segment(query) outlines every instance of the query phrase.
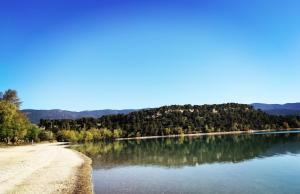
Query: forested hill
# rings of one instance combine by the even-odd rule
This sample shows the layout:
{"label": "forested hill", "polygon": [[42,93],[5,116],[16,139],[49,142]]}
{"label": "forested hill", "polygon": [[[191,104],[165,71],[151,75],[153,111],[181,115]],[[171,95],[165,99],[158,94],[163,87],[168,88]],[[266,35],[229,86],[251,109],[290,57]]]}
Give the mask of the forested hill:
{"label": "forested hill", "polygon": [[41,119],[77,119],[85,117],[89,117],[98,118],[104,115],[119,114],[126,114],[136,110],[132,109],[116,110],[108,109],[101,110],[85,111],[81,111],[79,112],[62,110],[58,109],[48,110],[39,110],[29,109],[25,109],[21,111],[24,112],[28,117],[30,121],[37,124],[39,123]]}
{"label": "forested hill", "polygon": [[74,120],[41,120],[40,125],[48,130],[52,130],[55,133],[62,129],[79,131],[92,129],[97,132],[94,128],[113,132],[114,129],[120,129],[122,137],[148,136],[153,135],[164,135],[188,133],[205,132],[234,131],[240,130],[244,131],[249,130],[277,129],[288,128],[295,128],[300,127],[300,117],[288,117],[271,115],[256,109],[249,105],[230,103],[229,104],[209,105],[194,105],[179,105],[165,106],[158,108],[146,109],[126,114],[109,115],[98,118],[85,118]]}
{"label": "forested hill", "polygon": [[[134,109],[115,110],[109,109],[99,110],[83,111],[77,112],[57,109],[49,110],[39,110],[29,109],[25,109],[21,111],[25,113],[27,113],[26,114],[31,122],[35,123],[39,123],[41,119],[77,119],[85,117],[89,117],[98,118],[105,115],[120,114],[125,114],[138,110]],[[256,109],[260,109],[269,114],[274,115],[296,115],[300,116],[300,103],[290,103],[281,105],[279,104],[271,104],[255,103],[250,105]]]}

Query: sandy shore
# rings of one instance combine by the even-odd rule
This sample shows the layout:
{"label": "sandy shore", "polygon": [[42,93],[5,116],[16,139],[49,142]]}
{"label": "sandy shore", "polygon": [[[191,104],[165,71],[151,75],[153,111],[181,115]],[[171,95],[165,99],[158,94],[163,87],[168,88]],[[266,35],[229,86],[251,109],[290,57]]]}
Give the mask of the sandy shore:
{"label": "sandy shore", "polygon": [[66,148],[62,144],[56,143],[51,144],[40,144],[14,147],[0,148],[0,193],[15,193],[19,194],[28,193],[44,193],[58,194],[79,193],[87,194],[92,193],[91,174],[91,160],[87,157],[75,151]]}

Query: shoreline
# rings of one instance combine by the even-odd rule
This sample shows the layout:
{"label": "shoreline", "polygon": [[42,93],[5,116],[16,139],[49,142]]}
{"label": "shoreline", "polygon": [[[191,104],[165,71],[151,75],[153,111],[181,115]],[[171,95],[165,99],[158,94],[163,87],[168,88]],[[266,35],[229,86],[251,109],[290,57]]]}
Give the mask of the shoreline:
{"label": "shoreline", "polygon": [[[92,169],[92,160],[87,156],[75,150],[68,148],[68,144],[57,142],[55,143],[45,143],[29,145],[24,145],[0,147],[0,193],[52,193],[54,192],[60,194],[93,194]],[[290,128],[288,129],[278,129],[238,131],[203,133],[184,134],[178,135],[155,136],[151,136],[124,138],[115,139],[116,141],[131,140],[183,137],[194,137],[219,135],[242,134],[249,134],[269,132],[280,132],[298,130],[300,128]]]}
{"label": "shoreline", "polygon": [[76,178],[76,183],[74,188],[73,189],[72,194],[92,194],[94,193],[93,188],[92,175],[91,177],[92,169],[92,165],[91,167],[92,162],[91,158],[90,158],[84,154],[75,150],[71,149],[71,150],[79,155],[83,160],[84,161],[81,166],[77,169]]}
{"label": "shoreline", "polygon": [[92,178],[91,174],[92,170],[91,163],[92,162],[90,158],[72,149],[69,149],[65,143],[41,143],[43,144],[38,144],[19,146],[0,147],[0,194],[5,193],[16,193],[20,194],[37,193],[77,194],[93,194]]}
{"label": "shoreline", "polygon": [[164,138],[185,137],[190,137],[205,136],[222,135],[241,134],[252,134],[262,132],[272,132],[287,131],[300,130],[299,128],[291,128],[287,129],[276,129],[258,130],[239,131],[220,132],[201,133],[182,134],[171,135],[153,136],[134,137],[124,138],[118,138],[114,139],[117,141],[130,140],[151,139]]}

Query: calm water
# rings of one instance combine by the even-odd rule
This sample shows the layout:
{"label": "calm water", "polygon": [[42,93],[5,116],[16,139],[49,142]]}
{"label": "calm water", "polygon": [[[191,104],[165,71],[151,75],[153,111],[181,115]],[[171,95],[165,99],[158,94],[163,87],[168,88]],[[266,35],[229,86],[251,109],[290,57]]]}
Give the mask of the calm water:
{"label": "calm water", "polygon": [[93,180],[95,193],[100,194],[134,193],[139,194],[162,193],[178,194],[182,193],[201,194],[225,193],[226,194],[242,193],[244,194],[249,193],[291,194],[300,193],[300,133],[297,131],[293,133],[258,134],[248,135],[233,135],[213,136],[186,138],[174,138],[121,141],[117,141],[108,143],[88,144],[77,146],[76,149],[90,156],[93,160]]}

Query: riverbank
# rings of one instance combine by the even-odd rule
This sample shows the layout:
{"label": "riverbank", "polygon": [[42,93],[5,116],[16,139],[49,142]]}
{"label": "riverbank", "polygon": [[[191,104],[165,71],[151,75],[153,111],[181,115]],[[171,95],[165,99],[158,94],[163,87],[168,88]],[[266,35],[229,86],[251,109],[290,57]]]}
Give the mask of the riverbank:
{"label": "riverbank", "polygon": [[63,194],[82,193],[87,194],[92,193],[91,168],[91,160],[87,157],[80,153],[67,148],[62,143],[50,143],[46,144],[40,144],[20,146],[12,147],[0,148],[0,193],[16,193],[20,194],[25,193],[52,193]]}
{"label": "riverbank", "polygon": [[130,140],[147,139],[165,138],[176,137],[187,137],[200,136],[217,135],[223,135],[240,134],[250,134],[262,132],[268,132],[285,131],[300,130],[299,128],[290,128],[288,129],[284,129],[280,130],[276,129],[260,130],[256,130],[240,131],[221,132],[201,133],[183,134],[176,135],[172,135],[154,136],[148,136],[138,137],[122,138],[118,138],[115,140]]}

